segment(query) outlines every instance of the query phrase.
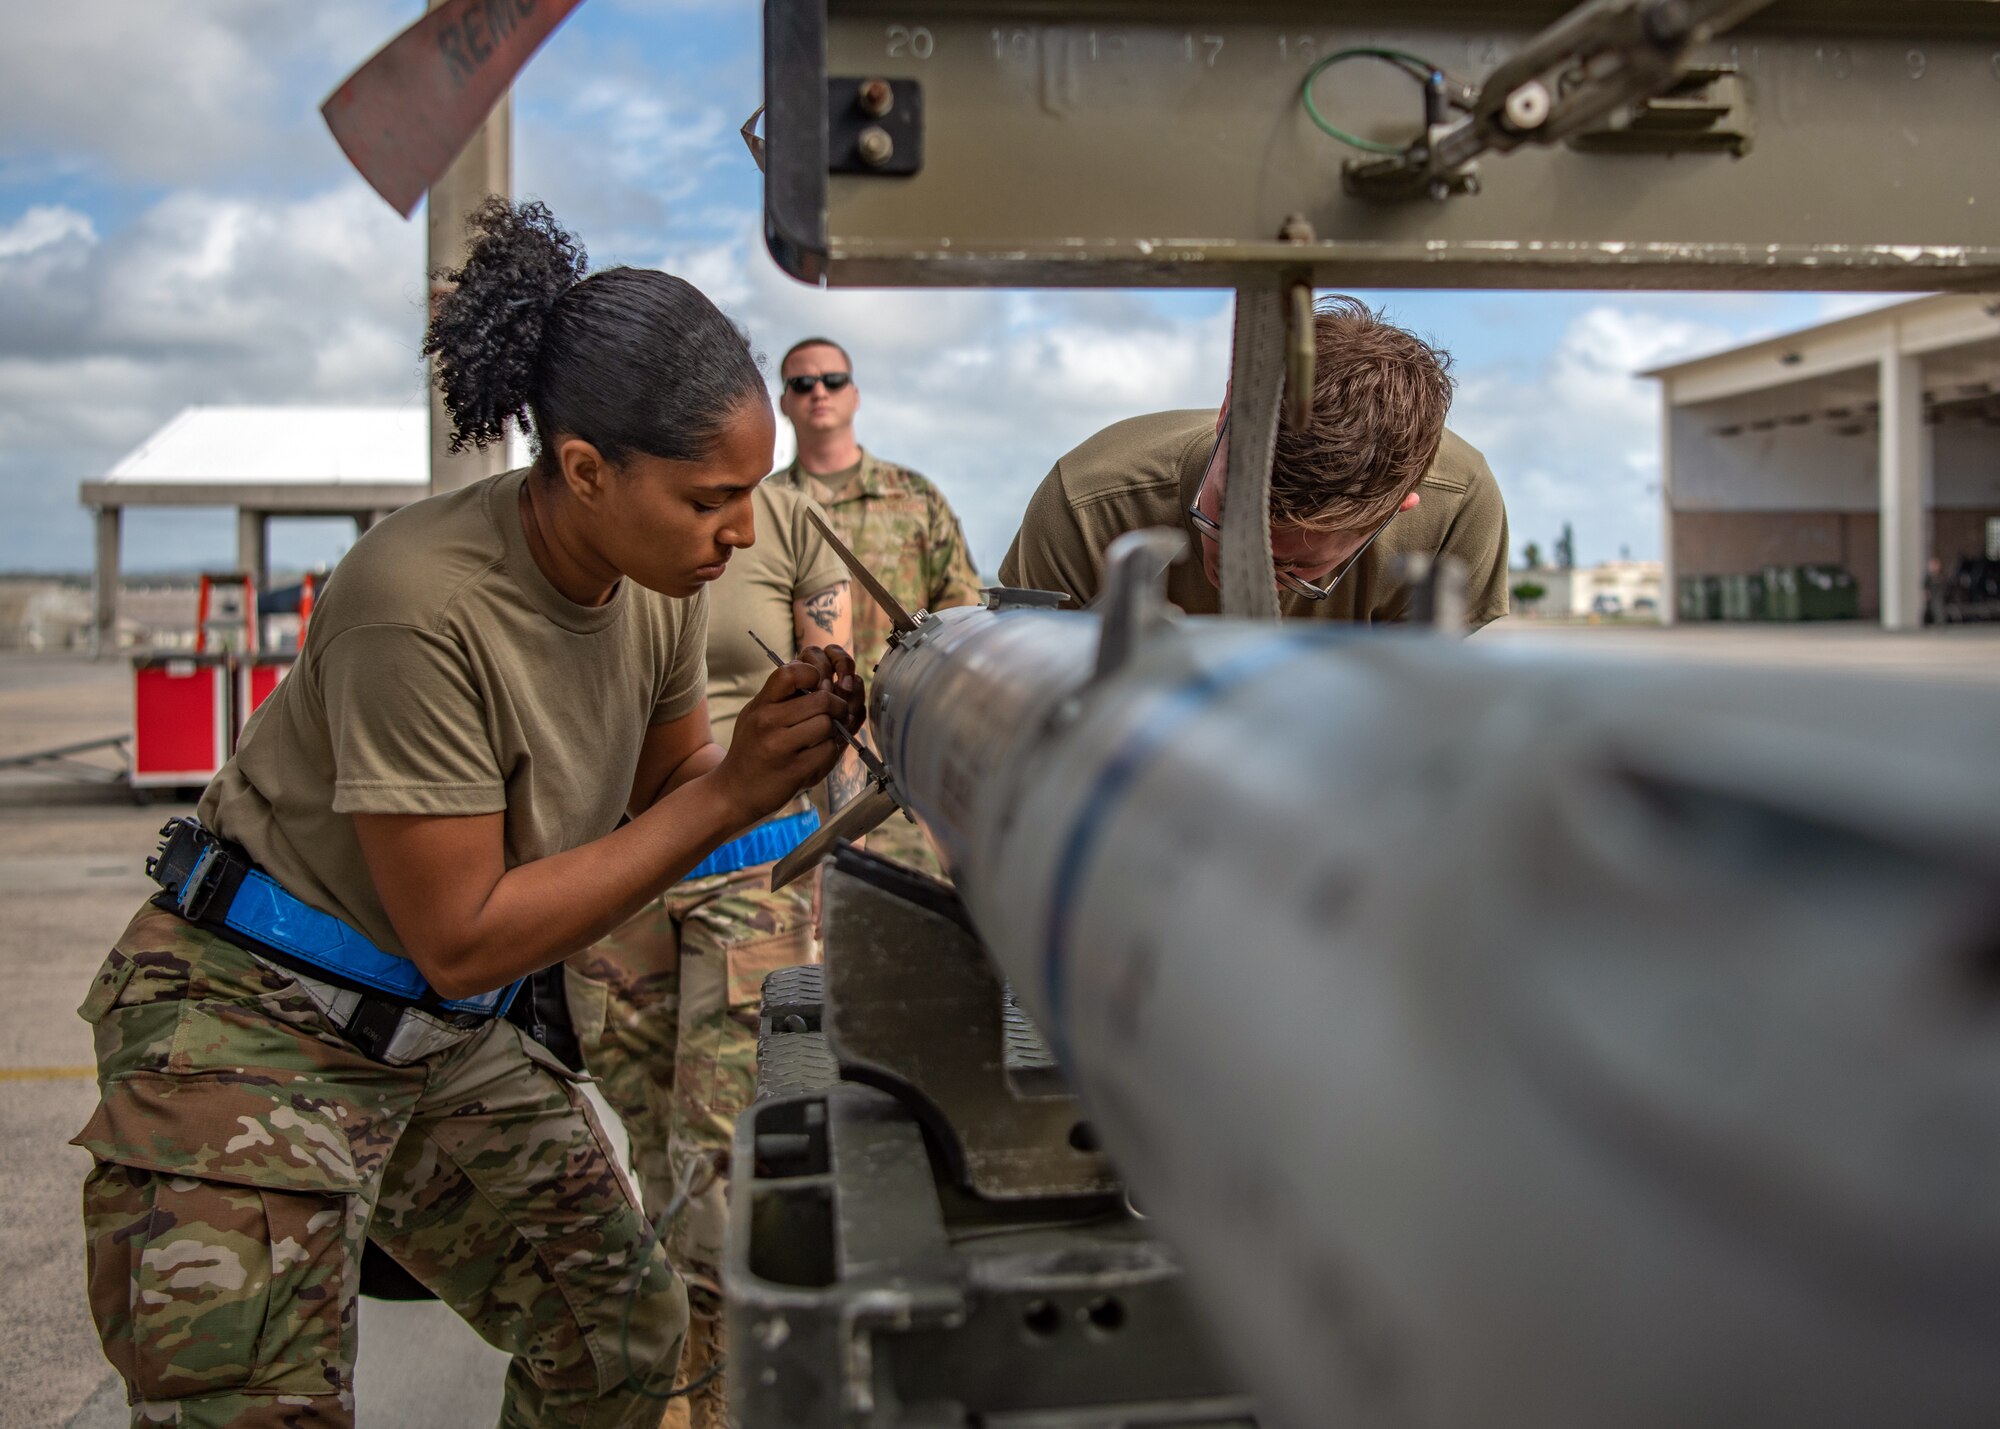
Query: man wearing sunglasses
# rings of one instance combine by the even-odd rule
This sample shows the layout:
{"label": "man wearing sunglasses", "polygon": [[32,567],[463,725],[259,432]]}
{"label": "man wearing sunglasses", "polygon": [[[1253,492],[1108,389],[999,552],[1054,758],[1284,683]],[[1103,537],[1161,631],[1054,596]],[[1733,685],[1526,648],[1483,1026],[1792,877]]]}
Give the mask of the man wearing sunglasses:
{"label": "man wearing sunglasses", "polygon": [[[971,560],[958,518],[937,488],[918,472],[877,458],[861,447],[853,430],[860,399],[848,353],[831,339],[815,337],[796,343],[782,360],[779,406],[796,433],[798,454],[791,465],[769,479],[803,490],[825,508],[831,527],[910,612],[976,604],[982,584]],[[852,646],[857,669],[870,673],[884,654],[891,627],[885,612],[857,586],[852,589]],[[868,837],[869,849],[936,874],[939,864],[919,830],[899,818]]]}
{"label": "man wearing sunglasses", "polygon": [[[1297,432],[1281,423],[1274,455],[1269,516],[1281,612],[1287,617],[1377,624],[1407,619],[1410,597],[1390,573],[1397,555],[1454,555],[1467,567],[1468,623],[1475,629],[1507,613],[1507,520],[1499,489],[1482,455],[1443,426],[1453,392],[1448,355],[1383,320],[1355,299],[1323,299],[1315,318],[1316,366],[1311,423]],[[1110,427],[1060,459],[1035,493],[999,573],[1005,585],[1064,591],[1083,604],[1097,595],[1107,546],[1126,530],[1178,525],[1187,532],[1194,559],[1175,566],[1168,576],[1168,597],[1187,614],[1218,614],[1224,477],[1228,459],[1229,407],[1216,411],[1178,411],[1131,419]]]}

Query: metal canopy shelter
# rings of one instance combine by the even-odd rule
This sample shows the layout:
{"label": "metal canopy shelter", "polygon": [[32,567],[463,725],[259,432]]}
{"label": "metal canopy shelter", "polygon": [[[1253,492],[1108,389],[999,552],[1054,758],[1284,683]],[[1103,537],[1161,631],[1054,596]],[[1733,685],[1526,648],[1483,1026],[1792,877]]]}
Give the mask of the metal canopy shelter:
{"label": "metal canopy shelter", "polygon": [[80,484],[81,503],[93,508],[96,526],[93,650],[100,655],[115,652],[120,585],[122,513],[126,507],[231,507],[237,512],[238,569],[253,574],[260,590],[269,582],[267,528],[270,517],[349,517],[364,531],[382,516],[429,493],[427,413],[422,409],[347,407],[194,407],[186,408],[114,466],[103,479]]}

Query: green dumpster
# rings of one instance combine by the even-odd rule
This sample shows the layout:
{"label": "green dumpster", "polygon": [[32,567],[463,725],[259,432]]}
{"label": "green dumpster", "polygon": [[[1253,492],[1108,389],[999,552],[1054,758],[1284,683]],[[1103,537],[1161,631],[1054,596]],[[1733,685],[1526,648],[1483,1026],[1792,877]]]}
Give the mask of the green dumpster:
{"label": "green dumpster", "polygon": [[1808,565],[1797,568],[1799,619],[1815,621],[1836,620],[1854,620],[1859,618],[1858,588],[1852,574],[1844,568],[1836,565]]}
{"label": "green dumpster", "polygon": [[1765,582],[1761,575],[1749,573],[1738,573],[1720,577],[1721,618],[1728,621],[1745,622],[1765,619]]}
{"label": "green dumpster", "polygon": [[1772,621],[1793,622],[1801,620],[1800,584],[1797,567],[1770,567],[1764,573],[1765,597],[1765,618]]}

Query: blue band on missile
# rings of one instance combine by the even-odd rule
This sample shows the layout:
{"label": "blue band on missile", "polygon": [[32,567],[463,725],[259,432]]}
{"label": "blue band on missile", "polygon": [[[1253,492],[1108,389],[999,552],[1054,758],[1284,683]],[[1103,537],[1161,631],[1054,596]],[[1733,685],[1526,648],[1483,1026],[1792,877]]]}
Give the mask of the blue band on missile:
{"label": "blue band on missile", "polygon": [[1242,681],[1306,647],[1326,644],[1329,631],[1287,633],[1241,653],[1211,669],[1196,671],[1161,693],[1103,765],[1063,843],[1048,914],[1043,972],[1044,994],[1052,1025],[1043,1028],[1061,1065],[1070,1066],[1067,991],[1072,913],[1088,867],[1106,825],[1130,788],[1174,734],[1200,712],[1219,701]]}

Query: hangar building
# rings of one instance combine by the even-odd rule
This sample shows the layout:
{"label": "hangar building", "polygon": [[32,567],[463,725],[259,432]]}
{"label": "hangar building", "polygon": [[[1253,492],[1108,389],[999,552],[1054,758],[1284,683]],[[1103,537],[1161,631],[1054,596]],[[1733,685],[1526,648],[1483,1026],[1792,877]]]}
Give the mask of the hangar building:
{"label": "hangar building", "polygon": [[1683,576],[1751,574],[1772,566],[1841,565],[1854,576],[1862,617],[1901,630],[1922,624],[1927,563],[1934,557],[1951,573],[1962,558],[2000,557],[2000,296],[1947,294],[1901,303],[1643,374],[1661,381],[1664,402],[1662,474],[1665,619],[1675,618],[1674,592]]}

